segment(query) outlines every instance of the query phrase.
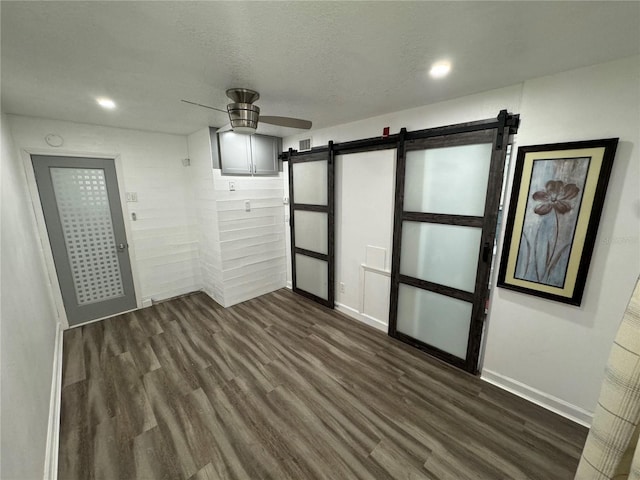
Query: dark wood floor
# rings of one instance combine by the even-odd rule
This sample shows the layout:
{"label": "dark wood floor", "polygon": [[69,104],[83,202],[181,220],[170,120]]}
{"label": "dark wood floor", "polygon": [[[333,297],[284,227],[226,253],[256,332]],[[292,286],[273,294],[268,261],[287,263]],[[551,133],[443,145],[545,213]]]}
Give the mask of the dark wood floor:
{"label": "dark wood floor", "polygon": [[204,294],[191,295],[65,332],[59,472],[60,480],[85,479],[335,479],[572,479],[587,430],[455,369],[442,364],[384,334],[317,305],[286,290],[282,290],[224,310]]}

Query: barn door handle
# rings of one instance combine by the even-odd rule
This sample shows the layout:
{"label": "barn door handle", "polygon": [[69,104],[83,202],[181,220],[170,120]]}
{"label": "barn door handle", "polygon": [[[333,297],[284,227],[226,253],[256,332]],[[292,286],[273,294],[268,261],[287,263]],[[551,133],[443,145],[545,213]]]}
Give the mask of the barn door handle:
{"label": "barn door handle", "polygon": [[491,251],[491,243],[488,241],[484,243],[483,247],[482,256],[482,260],[486,263],[489,259]]}

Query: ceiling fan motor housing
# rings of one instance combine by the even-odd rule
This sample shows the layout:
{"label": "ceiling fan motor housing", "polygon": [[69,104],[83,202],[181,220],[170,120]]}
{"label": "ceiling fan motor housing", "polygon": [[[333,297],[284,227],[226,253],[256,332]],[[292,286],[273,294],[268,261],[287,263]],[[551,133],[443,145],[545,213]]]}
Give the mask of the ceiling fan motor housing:
{"label": "ceiling fan motor housing", "polygon": [[260,110],[259,107],[250,103],[232,103],[226,106],[229,116],[231,125],[234,130],[239,129],[251,129],[255,131],[258,123]]}

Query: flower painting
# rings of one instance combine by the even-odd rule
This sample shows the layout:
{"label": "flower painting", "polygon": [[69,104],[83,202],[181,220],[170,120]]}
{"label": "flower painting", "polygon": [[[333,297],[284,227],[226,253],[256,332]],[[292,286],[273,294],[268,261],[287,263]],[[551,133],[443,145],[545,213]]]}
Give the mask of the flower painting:
{"label": "flower painting", "polygon": [[596,235],[617,145],[618,138],[605,139],[519,147],[514,170],[514,180],[506,223],[505,234],[497,285],[504,288],[578,306],[582,303],[591,256],[594,250]]}
{"label": "flower painting", "polygon": [[562,288],[565,282],[568,263],[590,161],[590,157],[565,159],[547,159],[534,161],[524,221],[515,270],[515,278]]}

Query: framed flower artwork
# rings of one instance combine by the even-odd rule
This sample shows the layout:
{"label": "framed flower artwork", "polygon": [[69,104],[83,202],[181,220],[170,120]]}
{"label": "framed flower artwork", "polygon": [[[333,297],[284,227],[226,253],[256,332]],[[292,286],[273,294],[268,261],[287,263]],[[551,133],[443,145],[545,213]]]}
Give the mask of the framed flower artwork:
{"label": "framed flower artwork", "polygon": [[513,185],[497,286],[578,306],[581,302],[618,139],[609,139],[520,147],[517,155]]}

